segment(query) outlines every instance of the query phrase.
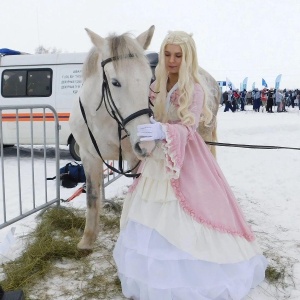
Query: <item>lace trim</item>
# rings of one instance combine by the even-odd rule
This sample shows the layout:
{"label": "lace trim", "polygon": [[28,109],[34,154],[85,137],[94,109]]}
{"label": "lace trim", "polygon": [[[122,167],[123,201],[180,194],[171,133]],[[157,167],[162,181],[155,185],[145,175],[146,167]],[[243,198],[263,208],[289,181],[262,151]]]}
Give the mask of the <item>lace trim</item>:
{"label": "lace trim", "polygon": [[179,147],[176,146],[176,142],[177,138],[175,131],[172,126],[163,125],[163,128],[166,133],[166,142],[162,143],[162,148],[165,154],[166,158],[166,169],[167,173],[172,174],[174,179],[175,178],[179,178],[180,172],[183,162],[183,154],[180,152]]}

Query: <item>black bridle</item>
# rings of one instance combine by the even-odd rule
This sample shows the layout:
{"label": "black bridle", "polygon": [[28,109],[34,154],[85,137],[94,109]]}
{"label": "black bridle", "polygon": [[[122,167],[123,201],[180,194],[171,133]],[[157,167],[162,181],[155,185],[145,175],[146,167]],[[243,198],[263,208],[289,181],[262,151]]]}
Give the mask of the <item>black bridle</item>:
{"label": "black bridle", "polygon": [[[86,124],[91,139],[96,151],[102,160],[105,165],[111,170],[116,173],[121,174],[127,177],[137,177],[141,174],[129,174],[139,166],[139,161],[132,169],[125,171],[123,169],[123,159],[122,154],[121,141],[125,138],[130,136],[130,133],[126,130],[125,126],[132,120],[138,117],[147,114],[150,116],[154,114],[153,113],[150,107],[143,109],[133,113],[125,118],[124,119],[116,106],[111,93],[108,82],[105,72],[104,68],[106,64],[120,59],[134,58],[136,55],[130,54],[126,56],[118,57],[119,56],[109,58],[101,62],[101,64],[103,71],[102,96],[100,103],[96,110],[100,108],[103,102],[105,106],[107,113],[117,122],[118,126],[119,152],[119,160],[118,169],[108,164],[103,158],[100,151],[92,132],[89,127],[84,109],[81,101],[79,97],[79,102],[82,115]],[[126,134],[122,137],[122,131]]]}

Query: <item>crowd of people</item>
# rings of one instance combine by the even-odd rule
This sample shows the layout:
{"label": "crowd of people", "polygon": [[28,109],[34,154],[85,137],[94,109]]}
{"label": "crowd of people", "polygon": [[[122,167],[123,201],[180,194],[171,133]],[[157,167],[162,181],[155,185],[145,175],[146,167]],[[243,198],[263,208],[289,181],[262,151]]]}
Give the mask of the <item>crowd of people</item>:
{"label": "crowd of people", "polygon": [[290,107],[290,105],[293,109],[297,105],[300,111],[300,89],[291,90],[283,89],[283,90],[271,88],[264,88],[260,90],[256,88],[247,92],[245,88],[243,91],[235,90],[231,90],[223,92],[221,102],[222,105],[225,105],[224,112],[231,110],[232,112],[241,111],[245,111],[245,105],[252,105],[255,112],[263,112],[274,113],[274,106],[277,112],[287,112],[286,107]]}

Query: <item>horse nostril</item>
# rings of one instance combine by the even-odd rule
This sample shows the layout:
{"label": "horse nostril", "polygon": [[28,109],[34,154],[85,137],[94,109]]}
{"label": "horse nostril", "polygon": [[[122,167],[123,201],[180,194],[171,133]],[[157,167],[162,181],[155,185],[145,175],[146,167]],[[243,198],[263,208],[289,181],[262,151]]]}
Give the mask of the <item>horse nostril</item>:
{"label": "horse nostril", "polygon": [[139,142],[135,143],[134,150],[138,152],[142,151],[141,150],[139,143],[137,143]]}
{"label": "horse nostril", "polygon": [[143,148],[143,150],[140,146],[140,144],[141,143],[137,142],[134,147],[135,152],[136,152],[139,156],[144,157],[148,154],[147,153],[146,149]]}

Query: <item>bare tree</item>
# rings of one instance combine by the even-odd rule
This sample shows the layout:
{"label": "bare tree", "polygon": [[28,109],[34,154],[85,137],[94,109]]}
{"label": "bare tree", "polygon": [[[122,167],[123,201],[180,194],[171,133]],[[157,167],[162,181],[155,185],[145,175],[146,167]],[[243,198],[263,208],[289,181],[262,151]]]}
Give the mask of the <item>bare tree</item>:
{"label": "bare tree", "polygon": [[52,47],[46,48],[42,45],[38,46],[35,50],[35,54],[45,54],[49,53],[50,54],[59,53],[63,52],[61,50],[56,48],[57,47]]}

